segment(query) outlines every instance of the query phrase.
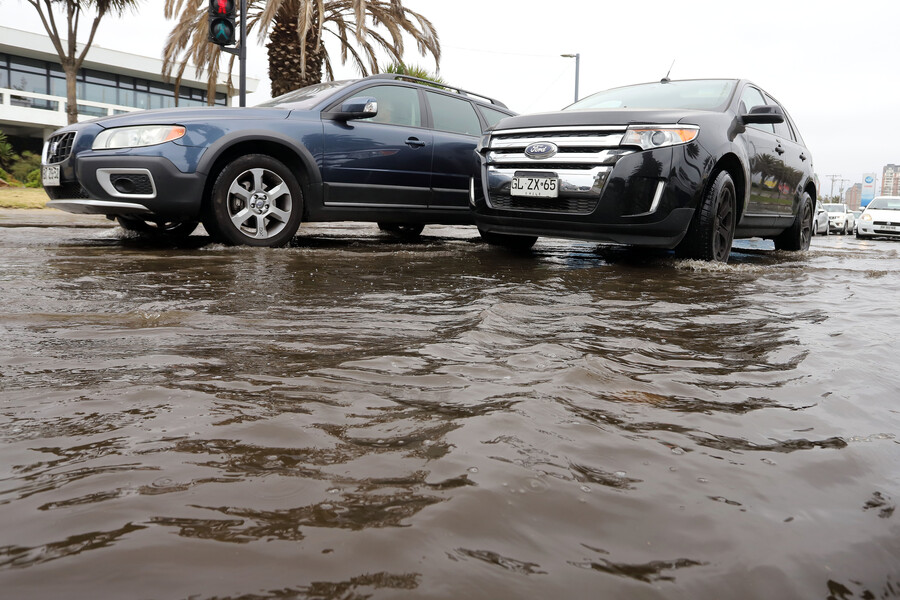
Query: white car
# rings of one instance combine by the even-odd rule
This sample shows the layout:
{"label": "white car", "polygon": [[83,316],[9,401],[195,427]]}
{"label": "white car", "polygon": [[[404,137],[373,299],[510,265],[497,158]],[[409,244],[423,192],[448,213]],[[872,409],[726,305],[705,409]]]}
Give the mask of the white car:
{"label": "white car", "polygon": [[813,235],[827,235],[829,232],[829,219],[828,214],[820,200],[816,200],[812,232]]}
{"label": "white car", "polygon": [[849,211],[846,205],[841,203],[831,203],[823,205],[828,213],[829,225],[829,231],[842,234],[846,234],[852,231],[852,224],[848,219]]}
{"label": "white car", "polygon": [[900,238],[900,196],[878,196],[869,202],[859,219],[857,223],[857,238],[862,239],[874,237],[881,237]]}

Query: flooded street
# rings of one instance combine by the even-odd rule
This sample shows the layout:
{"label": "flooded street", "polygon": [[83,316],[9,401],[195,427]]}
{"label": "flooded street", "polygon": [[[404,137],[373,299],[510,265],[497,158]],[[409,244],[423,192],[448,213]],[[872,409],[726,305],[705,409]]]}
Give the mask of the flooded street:
{"label": "flooded street", "polygon": [[229,248],[197,235],[179,249],[125,236],[121,229],[0,228],[0,595],[10,598],[300,599],[423,598],[900,598],[900,439],[900,242],[816,236],[808,254],[776,253],[768,241],[740,241],[727,267],[584,243],[541,239],[531,253],[517,255],[481,244],[473,227],[427,227],[419,244],[396,244],[371,225],[303,226],[291,248]]}

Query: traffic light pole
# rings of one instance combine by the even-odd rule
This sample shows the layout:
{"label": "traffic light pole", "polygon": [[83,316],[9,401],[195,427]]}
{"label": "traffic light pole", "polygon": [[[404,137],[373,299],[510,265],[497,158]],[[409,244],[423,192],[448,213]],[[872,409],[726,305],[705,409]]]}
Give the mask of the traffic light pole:
{"label": "traffic light pole", "polygon": [[247,0],[241,0],[240,5],[240,43],[238,48],[234,48],[222,47],[222,51],[238,56],[239,62],[239,107],[246,107],[246,48],[247,26],[246,11],[247,13]]}

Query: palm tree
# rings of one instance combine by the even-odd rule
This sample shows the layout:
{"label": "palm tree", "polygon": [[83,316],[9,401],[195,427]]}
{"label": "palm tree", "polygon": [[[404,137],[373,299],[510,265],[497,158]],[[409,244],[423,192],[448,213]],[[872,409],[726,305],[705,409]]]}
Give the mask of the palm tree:
{"label": "palm tree", "polygon": [[[379,71],[377,53],[382,50],[392,61],[401,62],[404,51],[404,33],[412,37],[422,57],[430,52],[439,64],[440,45],[437,33],[429,20],[422,15],[402,6],[402,0],[248,0],[247,31],[256,30],[260,41],[268,40],[267,44],[272,97],[276,97],[298,88],[321,82],[323,76],[334,79],[333,62],[323,42],[330,36],[339,43],[341,64],[350,61],[363,76]],[[164,75],[171,76],[173,72],[178,86],[189,62],[207,71],[209,77],[208,98],[212,104],[215,82],[218,75],[221,48],[207,41],[207,22],[208,0],[166,0],[165,13],[167,18],[179,17],[168,38],[164,50]],[[235,57],[229,59],[229,74]]]}
{"label": "palm tree", "polygon": [[[77,122],[76,77],[92,44],[95,34],[100,22],[105,15],[111,13],[122,15],[127,8],[136,8],[137,0],[27,0],[37,11],[48,35],[56,50],[66,78],[67,86],[67,103],[66,108],[67,120],[69,124]],[[76,40],[81,17],[91,7],[97,12],[90,23],[90,30],[87,42],[78,51]],[[65,31],[61,33],[53,11],[54,6],[63,8],[65,12]]]}

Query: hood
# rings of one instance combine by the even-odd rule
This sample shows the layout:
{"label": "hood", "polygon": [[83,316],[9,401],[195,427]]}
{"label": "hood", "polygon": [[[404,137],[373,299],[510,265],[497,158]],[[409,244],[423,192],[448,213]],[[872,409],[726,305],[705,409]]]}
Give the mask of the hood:
{"label": "hood", "polygon": [[708,111],[669,109],[629,109],[595,109],[573,110],[531,114],[505,118],[494,127],[494,131],[509,129],[564,126],[614,125],[691,123],[695,120],[714,114]]}
{"label": "hood", "polygon": [[138,111],[119,115],[95,119],[90,122],[105,128],[150,124],[184,124],[198,121],[207,122],[220,119],[237,120],[248,120],[263,119],[274,120],[287,118],[290,112],[286,110],[271,108],[237,107],[197,107],[195,108],[180,108]]}

